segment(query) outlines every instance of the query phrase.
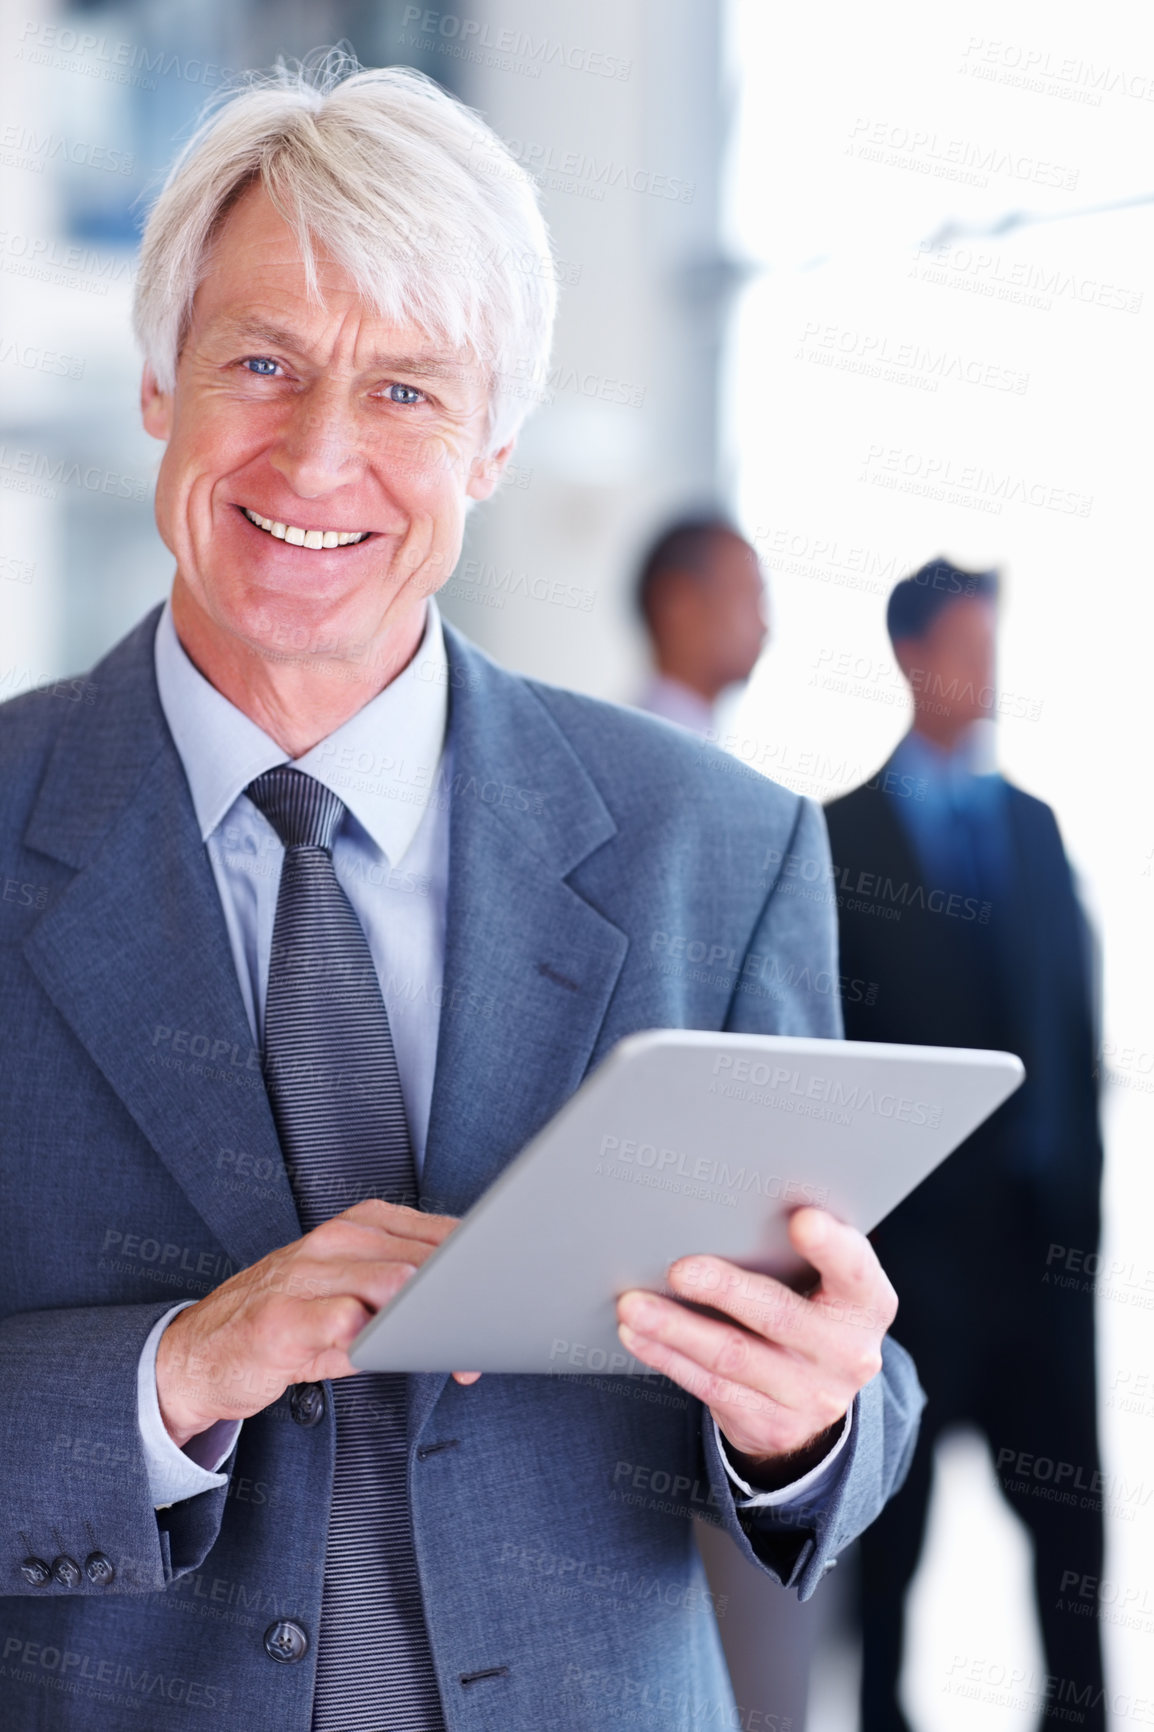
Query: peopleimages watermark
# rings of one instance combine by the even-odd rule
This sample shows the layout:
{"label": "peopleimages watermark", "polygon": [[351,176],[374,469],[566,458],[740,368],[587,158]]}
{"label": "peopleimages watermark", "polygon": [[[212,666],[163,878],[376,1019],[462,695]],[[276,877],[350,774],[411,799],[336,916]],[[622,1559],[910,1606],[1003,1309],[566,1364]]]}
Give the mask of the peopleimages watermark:
{"label": "peopleimages watermark", "polygon": [[509,568],[501,569],[487,561],[471,558],[462,562],[452,581],[450,593],[457,598],[501,609],[509,598],[522,598],[585,613],[592,612],[597,592],[564,581]]}
{"label": "peopleimages watermark", "polygon": [[1039,1673],[1035,1669],[966,1654],[956,1654],[948,1669],[942,1691],[997,1707],[1005,1707],[1035,1714],[1041,1709],[1047,1722],[1083,1723],[1086,1709],[1107,1707],[1118,1719],[1132,1719],[1141,1724],[1154,1725],[1154,1697],[1136,1697],[1128,1693],[1047,1673]]}
{"label": "peopleimages watermark", "polygon": [[[877,913],[890,920],[899,921],[905,909],[917,909],[927,913],[988,925],[992,914],[992,903],[949,889],[862,868],[855,872],[824,857],[811,856],[769,848],[763,863],[766,887],[777,880],[778,893],[801,895],[805,899],[828,903],[836,901],[838,907],[848,912]],[[922,798],[918,784],[912,777],[897,778],[893,771],[885,775],[912,785],[906,792],[906,797]]]}
{"label": "peopleimages watermark", "polygon": [[913,1098],[815,1075],[802,1080],[800,1070],[787,1064],[718,1054],[713,1065],[713,1076],[770,1092],[781,1091],[786,1096],[839,1109],[846,1115],[861,1112],[905,1123],[936,1127],[941,1122],[941,1107]]}
{"label": "peopleimages watermark", "polygon": [[712,752],[710,767],[714,774],[734,774],[746,776],[770,776],[794,792],[816,795],[823,799],[832,791],[861,783],[873,765],[862,760],[839,757],[811,748],[800,749],[779,736],[767,739],[754,735],[710,729],[702,738],[705,746],[718,749],[725,755],[719,763]]}
{"label": "peopleimages watermark", "polygon": [[1017,693],[988,682],[981,684],[955,676],[948,679],[937,670],[913,667],[903,671],[890,657],[877,657],[824,645],[818,652],[808,684],[890,706],[907,703],[911,691],[922,699],[921,709],[940,715],[950,715],[958,703],[991,716],[1006,716],[1037,721],[1041,717],[1044,699],[1032,695]]}
{"label": "peopleimages watermark", "polygon": [[1031,1496],[1069,1508],[1109,1514],[1113,1519],[1134,1522],[1138,1509],[1145,1509],[1154,1495],[1154,1486],[1148,1487],[1141,1481],[1130,1482],[1120,1475],[1096,1468],[1087,1469],[1082,1464],[1041,1456],[1009,1446],[1001,1446],[996,1451],[995,1468],[1005,1490],[1019,1497]]}
{"label": "peopleimages watermark", "polygon": [[4,875],[0,880],[0,903],[10,903],[26,907],[43,908],[47,905],[49,892],[46,886]]}
{"label": "peopleimages watermark", "polygon": [[683,972],[689,965],[718,973],[708,976],[712,983],[779,997],[782,988],[839,996],[852,1002],[874,1003],[877,993],[877,983],[836,975],[825,969],[814,970],[791,961],[784,966],[776,955],[752,951],[745,953],[722,941],[657,930],[650,937],[650,951],[664,960],[655,965],[663,973]]}
{"label": "peopleimages watermark", "polygon": [[675,1405],[683,1407],[687,1399],[663,1376],[621,1348],[608,1350],[603,1347],[561,1338],[553,1338],[549,1353],[550,1366],[557,1375],[569,1375],[556,1369],[557,1361],[572,1368],[596,1373],[605,1372],[647,1382],[658,1387],[661,1394],[676,1398]]}
{"label": "peopleimages watermark", "polygon": [[626,1609],[627,1603],[655,1599],[667,1605],[684,1609],[709,1609],[721,1617],[728,1604],[728,1595],[715,1595],[697,1582],[686,1583],[650,1573],[577,1558],[567,1554],[550,1553],[542,1547],[526,1547],[510,1540],[503,1544],[499,1562],[501,1566],[515,1565],[518,1569],[544,1580],[535,1591],[546,1592],[555,1584],[574,1597],[584,1590],[603,1597],[607,1595],[624,1596],[618,1603],[618,1609]]}
{"label": "peopleimages watermark", "polygon": [[76,380],[82,379],[85,369],[85,361],[78,357],[34,344],[24,343],[0,334],[0,363],[16,366],[26,370],[40,372],[59,377],[66,377]]}
{"label": "peopleimages watermark", "polygon": [[0,693],[12,695],[27,689],[37,690],[45,695],[72,703],[95,707],[100,688],[93,682],[81,676],[56,678],[25,665],[13,664],[0,670]]}
{"label": "peopleimages watermark", "polygon": [[135,155],[123,150],[51,131],[38,132],[34,127],[21,123],[12,123],[0,127],[0,165],[42,174],[49,163],[88,167],[110,173],[131,175],[135,168]]}
{"label": "peopleimages watermark", "polygon": [[480,244],[473,236],[437,226],[425,220],[410,223],[398,222],[396,230],[399,239],[428,247],[436,252],[439,269],[448,273],[473,277],[487,270],[516,270],[526,275],[538,276],[572,288],[581,282],[582,265],[544,252],[539,253],[531,249],[515,249],[504,243]]}
{"label": "peopleimages watermark", "polygon": [[1024,396],[1031,375],[1003,365],[913,341],[897,341],[884,334],[818,321],[807,321],[798,339],[793,359],[936,393],[943,382],[951,382]]}
{"label": "peopleimages watermark", "polygon": [[1148,1049],[1111,1039],[1103,1040],[1099,1056],[1093,1072],[1094,1078],[1108,1081],[1111,1085],[1144,1093],[1154,1093],[1154,1049]]}
{"label": "peopleimages watermark", "polygon": [[49,500],[56,499],[58,486],[73,486],[82,491],[126,500],[143,501],[148,495],[149,483],[146,478],[128,475],[93,464],[82,465],[79,461],[50,457],[47,453],[26,449],[14,449],[0,443],[0,487]]}
{"label": "peopleimages watermark", "polygon": [[1129,1369],[1116,1371],[1105,1405],[1124,1412],[1148,1418],[1154,1418],[1154,1371],[1146,1370],[1135,1372]]}
{"label": "peopleimages watermark", "polygon": [[31,235],[18,231],[0,229],[0,272],[100,296],[107,296],[112,285],[123,280],[135,281],[135,266],[133,259],[126,255],[101,252],[77,243],[65,243],[54,237]]}
{"label": "peopleimages watermark", "polygon": [[720,1158],[691,1156],[685,1151],[604,1132],[598,1150],[599,1158],[594,1172],[607,1171],[606,1162],[620,1163],[637,1169],[650,1170],[659,1178],[681,1178],[695,1185],[717,1188],[725,1202],[734,1205],[738,1194],[754,1194],[797,1206],[804,1204],[820,1206],[828,1201],[828,1189],[744,1165],[738,1166]]}
{"label": "peopleimages watermark", "polygon": [[1050,311],[1058,300],[1068,300],[1081,305],[1137,314],[1143,305],[1142,291],[1079,274],[1060,265],[1008,258],[998,251],[964,244],[948,244],[932,238],[918,245],[911,265],[910,276],[927,284],[970,292],[1030,310]]}
{"label": "peopleimages watermark", "polygon": [[1056,1609],[1075,1615],[1091,1617],[1123,1627],[1154,1633],[1154,1592],[1149,1585],[1132,1583],[1125,1584],[1074,1569],[1062,1570]]}
{"label": "peopleimages watermark", "polygon": [[993,175],[1030,184],[1075,191],[1080,175],[1080,170],[997,145],[990,146],[971,140],[943,136],[934,130],[858,116],[852,128],[846,153],[887,166],[904,168],[936,178],[987,188]]}
{"label": "peopleimages watermark", "polygon": [[[288,1616],[297,1609],[296,1603],[279,1600],[262,1585],[224,1576],[208,1576],[204,1571],[192,1571],[174,1579],[167,1589],[166,1600],[172,1600],[178,1609],[203,1615],[242,1627],[254,1628],[258,1617],[247,1615],[254,1611],[264,1619]],[[240,1500],[256,1503],[273,1502],[273,1498],[262,1495]],[[256,1488],[265,1493],[269,1488],[262,1482],[256,1482]]]}
{"label": "peopleimages watermark", "polygon": [[634,1732],[641,1728],[665,1731],[672,1726],[700,1726],[712,1732],[793,1732],[793,1721],[776,1711],[740,1705],[730,1697],[711,1698],[648,1678],[631,1677],[618,1667],[603,1669],[570,1661],[562,1673],[559,1701],[567,1707],[581,1709],[585,1724],[601,1729],[614,1718]]}
{"label": "peopleimages watermark", "polygon": [[773,561],[774,575],[797,576],[839,587],[879,596],[888,595],[897,580],[915,570],[923,556],[921,552],[906,558],[857,545],[845,545],[823,534],[766,526],[755,529],[752,540],[760,558]]}
{"label": "peopleimages watermark", "polygon": [[145,1664],[135,1665],[100,1657],[90,1651],[41,1643],[17,1635],[6,1637],[3,1647],[0,1676],[16,1683],[27,1683],[61,1693],[119,1702],[139,1710],[142,1699],[216,1711],[228,1709],[232,1693],[229,1687],[184,1677],[177,1673],[152,1671]]}
{"label": "peopleimages watermark", "polygon": [[27,585],[34,581],[37,569],[36,563],[0,552],[0,581],[4,581]]}
{"label": "peopleimages watermark", "polygon": [[625,190],[667,201],[693,203],[697,183],[674,175],[615,160],[610,157],[600,158],[583,149],[561,148],[552,144],[507,135],[500,140],[505,149],[488,139],[478,140],[471,154],[482,170],[499,178],[512,178],[516,171],[509,165],[509,156],[544,189],[564,192],[602,202],[608,189]]}
{"label": "peopleimages watermark", "polygon": [[1048,48],[997,38],[970,35],[958,72],[975,78],[1086,105],[1100,106],[1104,95],[1117,95],[1140,102],[1154,102],[1154,71],[1136,73],[1108,62],[1098,64],[1076,55],[1063,55]]}
{"label": "peopleimages watermark", "polygon": [[504,397],[526,401],[538,406],[552,406],[560,394],[568,393],[584,399],[622,407],[643,408],[647,387],[639,382],[597,372],[586,367],[558,361],[546,366],[522,357],[517,359],[511,369],[498,372],[494,376],[496,393]]}
{"label": "peopleimages watermark", "polygon": [[126,1264],[151,1266],[218,1284],[238,1272],[239,1266],[225,1255],[161,1240],[146,1233],[124,1231],[118,1228],[107,1228],[101,1244],[102,1264],[109,1254],[115,1257],[122,1268]]}
{"label": "peopleimages watermark", "polygon": [[60,24],[26,20],[14,58],[27,64],[66,70],[105,81],[156,91],[159,77],[169,77],[214,88],[236,76],[228,67],[191,57],[184,57],[169,48],[152,48],[125,40],[111,40],[106,36]]}
{"label": "peopleimages watermark", "polygon": [[1143,1265],[1115,1255],[1109,1257],[1097,1251],[1051,1243],[1046,1253],[1046,1267],[1041,1277],[1042,1283],[1067,1291],[1079,1292],[1145,1309],[1154,1309],[1154,1264]]}
{"label": "peopleimages watermark", "polygon": [[544,66],[559,66],[611,80],[626,81],[631,77],[632,61],[603,51],[542,35],[538,37],[512,26],[498,26],[488,19],[467,17],[408,4],[402,15],[401,46],[415,46],[480,63],[539,77]]}
{"label": "peopleimages watermark", "polygon": [[1088,518],[1093,508],[1093,496],[1009,471],[997,471],[976,463],[959,463],[948,457],[875,443],[867,447],[860,482],[919,494],[925,497],[999,515],[1006,504],[1015,504]]}

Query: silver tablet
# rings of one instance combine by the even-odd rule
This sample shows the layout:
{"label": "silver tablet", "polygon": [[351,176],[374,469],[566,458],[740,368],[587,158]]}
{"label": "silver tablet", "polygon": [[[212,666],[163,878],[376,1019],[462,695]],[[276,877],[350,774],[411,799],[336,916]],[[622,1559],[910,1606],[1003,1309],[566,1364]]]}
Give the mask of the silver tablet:
{"label": "silver tablet", "polygon": [[623,1349],[616,1330],[615,1297],[629,1287],[663,1290],[668,1264],[690,1252],[709,1252],[795,1282],[804,1274],[786,1238],[787,1217],[799,1204],[817,1204],[864,1231],[870,1230],[1020,1085],[1025,1071],[1017,1056],[991,1051],[661,1029],[626,1038],[502,1174],[397,1296],[364,1327],[350,1353],[355,1366],[371,1370],[653,1375]]}

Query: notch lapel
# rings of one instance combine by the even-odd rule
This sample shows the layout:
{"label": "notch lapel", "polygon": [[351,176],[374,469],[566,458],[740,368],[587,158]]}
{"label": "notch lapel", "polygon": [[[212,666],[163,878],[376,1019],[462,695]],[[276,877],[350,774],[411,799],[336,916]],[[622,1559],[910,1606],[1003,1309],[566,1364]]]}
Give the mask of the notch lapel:
{"label": "notch lapel", "polygon": [[[438,1212],[462,1214],[578,1086],[587,1069],[628,949],[626,935],[584,900],[565,880],[579,863],[616,834],[616,827],[591,779],[544,704],[523,681],[503,672],[446,626],[450,662],[451,714],[444,792],[450,803],[450,858],[443,993],[433,1096],[422,1185],[423,1205]],[[432,1375],[411,1378],[410,1436],[416,1438],[446,1380]]]}
{"label": "notch lapel", "polygon": [[[78,875],[26,940],[25,955],[47,993],[149,1142],[235,1263],[245,1266],[301,1233],[238,983],[211,867],[198,830],[184,775],[158,701],[152,667],[153,615],[95,672],[96,716],[70,718],[61,735],[25,839],[31,846],[73,867]],[[220,1151],[239,1150],[266,1164],[255,1169],[273,1176],[257,1192],[223,1185]]]}

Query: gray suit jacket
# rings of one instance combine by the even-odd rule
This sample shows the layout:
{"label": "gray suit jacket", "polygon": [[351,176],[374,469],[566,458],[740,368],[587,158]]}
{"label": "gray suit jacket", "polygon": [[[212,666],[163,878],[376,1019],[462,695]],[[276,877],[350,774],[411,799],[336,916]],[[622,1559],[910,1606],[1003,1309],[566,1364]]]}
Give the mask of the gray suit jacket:
{"label": "gray suit jacket", "polygon": [[[154,1512],[136,1422],[136,1363],[151,1325],[176,1299],[201,1295],[300,1231],[235,974],[219,899],[154,683],[151,615],[86,678],[27,695],[0,709],[0,1180],[4,1237],[0,1254],[0,1722],[14,1729],[240,1728],[308,1732],[315,1647],[296,1665],[270,1660],[263,1635],[281,1617],[318,1629],[333,1445],[332,1420],[305,1429],[283,1398],[244,1424],[225,1487]],[[651,1026],[839,1034],[834,923],[823,906],[777,892],[775,859],[826,848],[818,810],[663,723],[507,674],[449,630],[453,762],[445,988],[423,1190],[436,1209],[463,1212],[619,1038]],[[737,1512],[701,1406],[663,1380],[489,1376],[467,1390],[437,1374],[410,1378],[410,1499],[433,1653],[451,1732],[584,1732],[611,1719],[658,1730],[729,1722],[731,1698],[689,1520],[696,1512],[723,1524],[740,1550],[805,1595],[902,1480],[922,1400],[908,1358],[888,1343],[885,1369],[860,1395],[836,1490],[821,1515],[805,1511],[790,1530]],[[33,1586],[19,1572],[26,1555],[77,1560],[81,1580]],[[90,1581],[84,1561],[98,1551],[115,1566],[111,1583]]]}

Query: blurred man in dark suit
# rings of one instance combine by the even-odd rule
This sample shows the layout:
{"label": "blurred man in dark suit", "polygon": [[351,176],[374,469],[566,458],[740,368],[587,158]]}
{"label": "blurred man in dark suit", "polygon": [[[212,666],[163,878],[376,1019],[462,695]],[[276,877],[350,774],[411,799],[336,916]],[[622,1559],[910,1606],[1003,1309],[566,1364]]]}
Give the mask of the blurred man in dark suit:
{"label": "blurred man in dark suit", "polygon": [[998,575],[967,573],[938,558],[894,588],[886,617],[896,659],[915,699],[914,725],[875,779],[828,806],[844,973],[880,983],[875,1002],[844,1005],[849,1038],[1011,1050],[1026,1063],[1026,1084],[876,1231],[873,1241],[902,1295],[903,1336],[916,1358],[930,1400],[909,1481],[862,1543],[863,1732],[897,1732],[908,1725],[898,1701],[904,1598],[922,1548],[936,1439],[950,1426],[975,1425],[990,1443],[1001,1490],[1032,1534],[1037,1608],[1052,1687],[1043,1699],[1076,1708],[1082,1729],[1104,1727],[1102,1660],[1094,1599],[1083,1616],[1065,1609],[1070,1582],[1097,1584],[1101,1577],[1103,1489],[1096,1431],[1093,1284],[1057,1279],[1070,1246],[1087,1256],[1098,1245],[1101,1151],[1095,1083],[1090,943],[1053,812],[1000,776],[992,763]]}
{"label": "blurred man in dark suit", "polygon": [[714,728],[716,703],[726,689],[748,680],[767,638],[767,600],[757,552],[727,519],[714,514],[676,520],[657,536],[646,553],[637,579],[636,598],[650,640],[655,672],[637,706],[705,737]]}

